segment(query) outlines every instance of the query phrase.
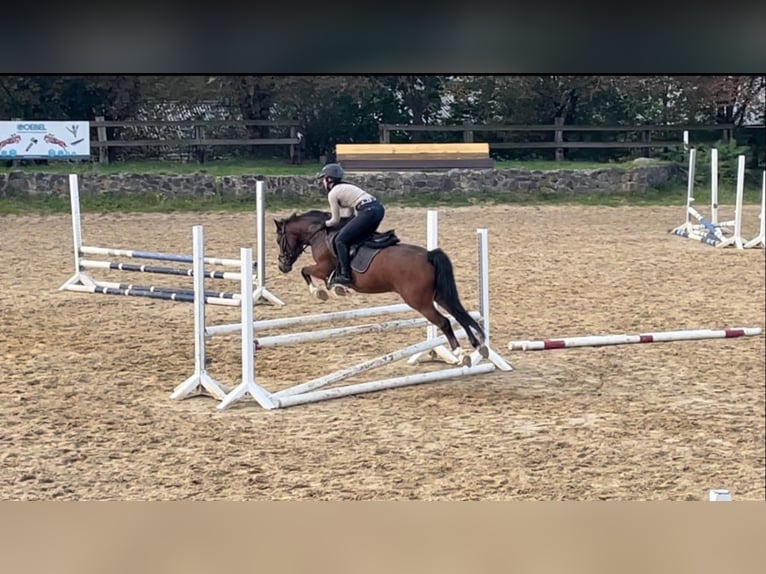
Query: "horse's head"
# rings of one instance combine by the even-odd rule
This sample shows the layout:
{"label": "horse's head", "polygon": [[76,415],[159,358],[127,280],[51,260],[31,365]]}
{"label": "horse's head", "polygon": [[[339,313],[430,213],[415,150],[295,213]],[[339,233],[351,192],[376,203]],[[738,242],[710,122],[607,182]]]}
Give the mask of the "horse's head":
{"label": "horse's head", "polygon": [[276,240],[280,250],[279,257],[279,270],[283,273],[290,272],[295,262],[318,233],[324,229],[323,223],[331,215],[321,211],[313,210],[300,214],[294,214],[287,218],[279,220],[275,219],[276,231],[277,235]]}

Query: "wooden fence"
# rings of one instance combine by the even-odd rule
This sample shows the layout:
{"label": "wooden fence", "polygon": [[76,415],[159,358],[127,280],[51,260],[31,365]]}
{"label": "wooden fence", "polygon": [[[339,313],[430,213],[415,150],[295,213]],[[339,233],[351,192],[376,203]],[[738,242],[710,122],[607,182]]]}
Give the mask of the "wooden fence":
{"label": "wooden fence", "polygon": [[[696,131],[721,132],[721,139],[726,142],[730,141],[735,126],[731,124],[701,125],[678,125],[674,126],[654,125],[632,126],[603,126],[563,125],[563,118],[557,118],[553,124],[533,125],[485,125],[465,124],[448,126],[391,124],[379,124],[379,143],[391,143],[391,132],[455,132],[462,133],[462,142],[474,142],[476,132],[499,134],[505,134],[539,132],[552,134],[547,141],[489,141],[490,150],[507,149],[551,148],[555,150],[555,159],[559,161],[564,159],[564,149],[605,149],[609,148],[642,149],[644,154],[649,155],[651,148],[671,148],[684,146],[683,132],[689,132],[692,143],[694,139],[690,134]],[[623,136],[617,141],[565,141],[564,133],[617,133]],[[652,135],[660,132],[665,138],[669,132],[679,133],[677,139],[655,140]]]}
{"label": "wooden fence", "polygon": [[[737,129],[733,124],[693,125],[594,126],[590,125],[565,125],[559,117],[553,124],[531,125],[478,125],[474,124],[442,125],[379,124],[379,143],[391,143],[392,132],[406,133],[424,132],[456,134],[450,140],[477,144],[476,134],[486,134],[478,139],[489,144],[490,150],[547,148],[553,149],[555,160],[562,160],[566,149],[640,149],[643,154],[649,156],[652,148],[680,148],[684,146],[683,132],[689,132],[692,146],[696,143],[695,132],[720,133],[719,139],[728,143]],[[99,163],[109,163],[109,148],[132,147],[167,147],[190,148],[200,162],[204,162],[207,151],[212,146],[288,146],[291,163],[303,162],[304,137],[296,121],[242,120],[194,120],[110,121],[98,116],[91,124],[96,137],[91,137],[91,148],[98,151]],[[193,128],[189,137],[131,139],[123,133],[120,138],[108,137],[108,128],[163,128]],[[277,137],[216,138],[207,136],[205,131],[215,127],[267,127],[283,133]],[[582,141],[583,134],[613,134],[602,141]],[[508,141],[508,135],[533,134],[539,135]],[[565,134],[578,134],[566,141]],[[763,126],[753,126],[762,130]]]}
{"label": "wooden fence", "polygon": [[[191,147],[200,163],[205,161],[206,146],[251,146],[256,145],[289,146],[290,161],[299,164],[302,160],[302,145],[303,135],[299,133],[299,123],[294,121],[242,120],[192,120],[116,121],[106,120],[102,117],[96,117],[95,121],[90,121],[90,127],[96,131],[96,139],[91,138],[91,147],[98,150],[99,163],[109,163],[108,149],[123,147]],[[193,128],[193,137],[181,138],[121,139],[108,138],[107,128]],[[216,138],[206,136],[206,128],[219,127],[250,127],[253,126],[282,128],[285,133],[289,133],[288,137],[258,138]]]}

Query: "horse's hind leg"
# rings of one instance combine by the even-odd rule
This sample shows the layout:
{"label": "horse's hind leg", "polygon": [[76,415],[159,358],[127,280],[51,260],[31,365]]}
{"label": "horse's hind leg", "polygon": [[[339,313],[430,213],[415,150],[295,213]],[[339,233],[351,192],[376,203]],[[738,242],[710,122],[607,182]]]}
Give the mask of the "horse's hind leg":
{"label": "horse's hind leg", "polygon": [[484,336],[481,341],[476,335],[474,329],[479,329],[479,332],[483,335],[478,324],[468,313],[459,302],[455,307],[459,307],[459,309],[452,308],[453,306],[437,297],[435,302],[441,306],[456,319],[466,333],[470,343],[474,349],[478,350],[481,356],[486,359],[489,355],[489,351],[484,343]]}
{"label": "horse's hind leg", "polygon": [[413,301],[403,297],[406,303],[418,311],[422,315],[439,329],[440,329],[447,339],[451,350],[457,359],[459,363],[465,366],[470,366],[471,362],[470,357],[464,354],[462,349],[452,327],[450,320],[438,311],[431,300],[423,301]]}

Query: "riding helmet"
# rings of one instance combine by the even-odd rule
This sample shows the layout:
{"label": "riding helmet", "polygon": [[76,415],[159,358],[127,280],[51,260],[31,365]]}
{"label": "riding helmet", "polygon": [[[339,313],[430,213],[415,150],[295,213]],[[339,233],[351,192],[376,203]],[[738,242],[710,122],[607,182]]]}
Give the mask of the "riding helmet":
{"label": "riding helmet", "polygon": [[340,165],[336,163],[329,163],[324,166],[321,171],[318,177],[323,179],[327,177],[332,178],[337,180],[341,180],[344,176],[344,171]]}

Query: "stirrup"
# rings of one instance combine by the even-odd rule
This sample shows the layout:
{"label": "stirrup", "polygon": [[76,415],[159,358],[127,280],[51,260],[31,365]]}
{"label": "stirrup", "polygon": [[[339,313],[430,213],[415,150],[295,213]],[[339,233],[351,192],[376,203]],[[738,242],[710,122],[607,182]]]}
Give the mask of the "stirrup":
{"label": "stirrup", "polygon": [[350,270],[347,276],[343,274],[337,268],[332,274],[329,280],[329,286],[331,287],[337,284],[347,286],[349,286],[354,282]]}

